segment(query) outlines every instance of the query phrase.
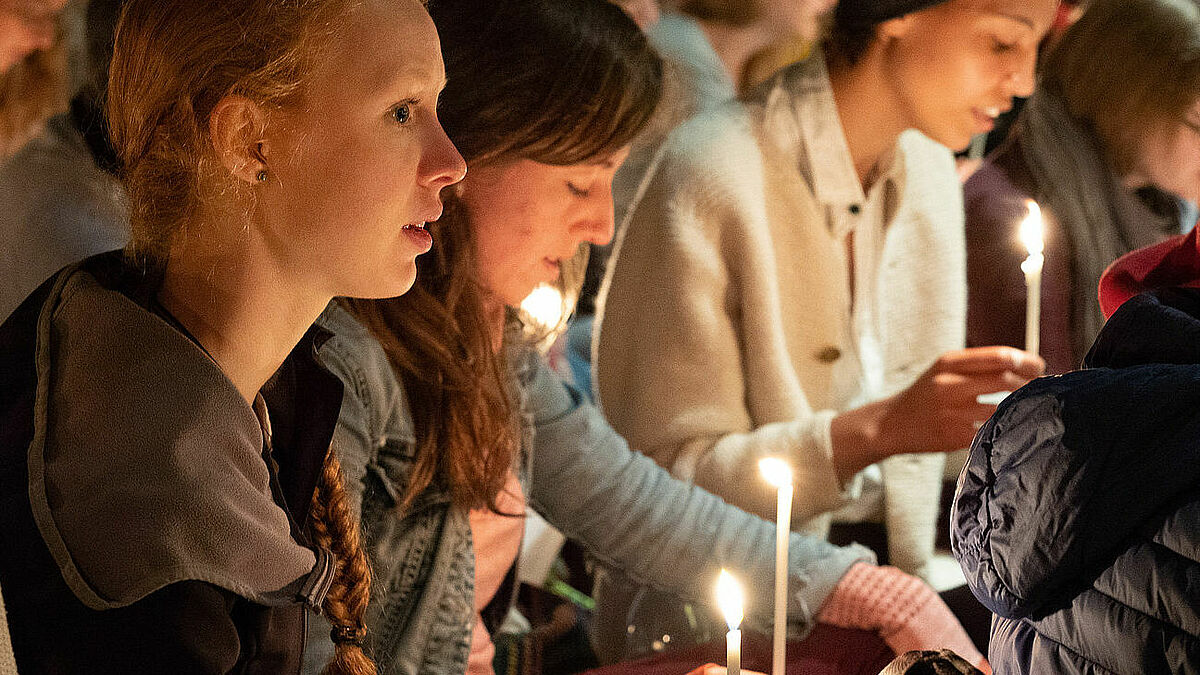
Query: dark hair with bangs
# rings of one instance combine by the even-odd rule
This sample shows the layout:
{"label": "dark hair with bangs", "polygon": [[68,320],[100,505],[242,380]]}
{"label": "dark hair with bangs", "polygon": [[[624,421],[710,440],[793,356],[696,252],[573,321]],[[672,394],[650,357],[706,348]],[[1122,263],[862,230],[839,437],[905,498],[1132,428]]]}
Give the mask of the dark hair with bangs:
{"label": "dark hair with bangs", "polygon": [[501,159],[528,159],[554,165],[568,165],[607,155],[630,143],[657,108],[662,68],[643,35],[619,7],[603,0],[434,0],[428,7],[439,30],[449,83],[442,95],[439,113],[443,126],[470,166],[485,164]]}
{"label": "dark hair with bangs", "polygon": [[[637,26],[621,9],[605,0],[435,0],[428,5],[440,35],[448,82],[438,108],[445,131],[471,167],[523,159],[563,166],[599,159],[629,145],[650,121],[660,99],[663,65]],[[436,243],[434,251],[419,258],[415,287],[399,299],[347,302],[384,347],[409,400],[417,439],[416,464],[398,509],[403,510],[434,482],[449,489],[456,507],[497,509],[496,501],[520,447],[519,412],[504,351],[492,344],[496,317],[484,315],[486,291],[478,281],[472,229],[466,210],[451,189],[445,193],[443,218],[428,225]],[[563,270],[564,302],[573,305],[586,260],[586,248]]]}

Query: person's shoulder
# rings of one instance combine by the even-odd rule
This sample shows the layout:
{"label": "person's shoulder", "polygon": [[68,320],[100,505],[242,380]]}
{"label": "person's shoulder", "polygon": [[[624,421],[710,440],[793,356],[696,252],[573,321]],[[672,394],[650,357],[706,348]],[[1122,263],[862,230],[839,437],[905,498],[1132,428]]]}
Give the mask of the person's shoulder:
{"label": "person's shoulder", "polygon": [[692,171],[726,168],[739,157],[757,152],[757,140],[754,121],[762,115],[758,107],[739,101],[729,101],[699,113],[685,121],[670,133],[664,145],[664,165],[685,168]]}
{"label": "person's shoulder", "polygon": [[403,384],[392,365],[383,346],[366,325],[355,316],[342,299],[334,299],[317,319],[316,324],[330,334],[318,351],[321,364],[338,378],[346,386],[342,412],[343,418],[366,411],[367,420],[363,420],[377,432],[390,434],[410,441],[413,436],[411,414]]}
{"label": "person's shoulder", "polygon": [[319,350],[322,364],[337,376],[357,395],[361,397],[371,392],[363,391],[365,387],[379,390],[399,388],[398,382],[383,347],[367,327],[350,310],[342,299],[333,299],[317,320],[315,324],[330,334]]}

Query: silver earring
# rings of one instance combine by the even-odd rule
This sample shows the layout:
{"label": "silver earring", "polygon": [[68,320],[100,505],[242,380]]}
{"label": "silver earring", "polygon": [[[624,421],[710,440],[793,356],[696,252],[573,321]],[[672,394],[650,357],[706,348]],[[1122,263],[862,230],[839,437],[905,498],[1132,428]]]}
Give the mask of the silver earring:
{"label": "silver earring", "polygon": [[265,182],[268,178],[268,173],[266,169],[261,169],[256,175],[256,180],[259,182]]}

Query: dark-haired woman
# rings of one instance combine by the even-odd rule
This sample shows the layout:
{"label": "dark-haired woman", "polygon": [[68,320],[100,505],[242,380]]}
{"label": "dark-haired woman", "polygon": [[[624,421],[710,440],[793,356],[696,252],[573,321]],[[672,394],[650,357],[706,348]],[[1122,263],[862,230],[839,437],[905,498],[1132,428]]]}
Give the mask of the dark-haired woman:
{"label": "dark-haired woman", "polygon": [[324,333],[311,324],[335,295],[393,296],[410,288],[417,258],[431,246],[422,223],[440,216],[439,191],[460,179],[466,167],[438,124],[434,106],[444,75],[434,28],[419,0],[214,1],[130,0],[124,10],[113,55],[107,115],[130,203],[133,238],[126,254],[103,254],[60,271],[24,301],[0,329],[0,578],[20,673],[294,673],[300,670],[307,608],[319,609],[332,621],[338,646],[327,672],[339,675],[370,675],[376,669],[359,647],[370,575],[330,443],[341,402],[342,384],[322,366]]}
{"label": "dark-haired woman", "polygon": [[[349,385],[336,443],[362,520],[375,574],[366,645],[385,673],[490,672],[491,636],[511,604],[511,584],[526,506],[586,546],[600,562],[707,607],[718,566],[732,568],[751,588],[748,616],[756,627],[770,624],[774,527],[676,479],[627,446],[577,391],[562,384],[530,346],[535,338],[514,309],[539,283],[557,284],[569,309],[581,262],[577,252],[583,242],[604,243],[612,236],[611,180],[657,104],[661,64],[631,20],[604,0],[440,0],[429,5],[443,42],[449,84],[438,106],[443,122],[472,169],[464,184],[448,191],[445,217],[430,226],[437,242],[434,254],[422,259],[416,286],[400,299],[333,305],[323,319],[336,336],[329,342],[329,364]],[[866,551],[796,535],[791,540],[790,626],[799,638],[831,607],[861,607],[859,627],[878,629],[899,643],[972,647],[937,596],[912,577],[874,567]],[[905,608],[906,626],[881,622],[873,598]]]}
{"label": "dark-haired woman", "polygon": [[775,510],[775,493],[758,478],[756,461],[765,454],[785,455],[796,469],[795,529],[824,536],[834,518],[869,528],[882,522],[876,545],[897,567],[932,579],[945,453],[964,447],[995,407],[979,403],[978,395],[1019,387],[1042,370],[1039,357],[1003,346],[963,350],[966,301],[961,190],[948,147],[963,147],[1016,97],[1033,90],[1036,47],[1054,15],[1054,0],[843,0],[836,5],[830,39],[814,57],[783,70],[743,103],[708,111],[676,129],[666,144],[661,165],[632,214],[610,271],[595,349],[597,394],[615,429],[662,465],[748,511],[769,517]]}

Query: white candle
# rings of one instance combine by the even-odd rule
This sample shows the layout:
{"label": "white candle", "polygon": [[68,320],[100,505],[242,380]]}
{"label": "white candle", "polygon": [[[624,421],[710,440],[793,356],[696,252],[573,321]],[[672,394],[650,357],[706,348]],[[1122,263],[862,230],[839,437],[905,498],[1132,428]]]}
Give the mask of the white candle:
{"label": "white candle", "polygon": [[741,634],[741,630],[730,630],[727,634],[727,675],[740,675],[740,656]]}
{"label": "white candle", "polygon": [[793,497],[792,472],[790,466],[781,458],[770,457],[759,460],[760,472],[766,481],[777,488],[776,551],[772,675],[785,675],[786,650],[788,557],[790,538],[790,515]]}
{"label": "white candle", "polygon": [[1025,351],[1037,354],[1040,348],[1040,325],[1041,281],[1044,260],[1043,223],[1040,207],[1033,200],[1027,200],[1028,213],[1020,225],[1020,237],[1028,252],[1028,257],[1021,263],[1021,268],[1024,273],[1027,293],[1026,312]]}
{"label": "white candle", "polygon": [[722,569],[720,573],[717,585],[718,604],[730,629],[727,635],[727,667],[728,675],[740,675],[741,647],[741,634],[739,627],[744,615],[744,596],[741,586],[726,570]]}

